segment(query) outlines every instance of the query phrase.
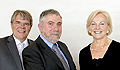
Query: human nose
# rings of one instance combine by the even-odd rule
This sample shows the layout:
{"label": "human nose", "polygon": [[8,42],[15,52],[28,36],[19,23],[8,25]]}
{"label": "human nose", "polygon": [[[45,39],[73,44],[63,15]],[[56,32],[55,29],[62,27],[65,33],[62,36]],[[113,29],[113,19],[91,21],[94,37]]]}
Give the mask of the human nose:
{"label": "human nose", "polygon": [[100,25],[96,25],[96,29],[100,29]]}
{"label": "human nose", "polygon": [[22,22],[20,25],[21,28],[24,28],[24,24]]}
{"label": "human nose", "polygon": [[58,26],[56,25],[55,24],[53,29],[56,31],[58,31]]}

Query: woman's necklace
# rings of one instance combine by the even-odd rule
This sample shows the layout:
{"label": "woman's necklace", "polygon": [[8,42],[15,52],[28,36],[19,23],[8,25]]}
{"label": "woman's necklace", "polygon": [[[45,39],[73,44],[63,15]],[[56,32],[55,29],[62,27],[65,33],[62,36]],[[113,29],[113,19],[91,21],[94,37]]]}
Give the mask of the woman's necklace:
{"label": "woman's necklace", "polygon": [[93,43],[90,45],[92,51],[98,52],[99,51],[105,47],[107,44],[108,46],[108,39],[107,39],[103,46],[101,48],[97,49],[93,49],[92,45]]}

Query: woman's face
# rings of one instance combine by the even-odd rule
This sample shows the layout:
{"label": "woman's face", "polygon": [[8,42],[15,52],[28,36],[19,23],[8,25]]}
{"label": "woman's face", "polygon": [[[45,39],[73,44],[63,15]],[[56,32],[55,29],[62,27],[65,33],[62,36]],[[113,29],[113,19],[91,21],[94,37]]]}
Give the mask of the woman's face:
{"label": "woman's face", "polygon": [[109,29],[109,27],[107,23],[107,18],[102,14],[97,14],[92,21],[89,27],[90,31],[91,31],[91,35],[92,35],[94,39],[101,39],[107,36],[107,32]]}

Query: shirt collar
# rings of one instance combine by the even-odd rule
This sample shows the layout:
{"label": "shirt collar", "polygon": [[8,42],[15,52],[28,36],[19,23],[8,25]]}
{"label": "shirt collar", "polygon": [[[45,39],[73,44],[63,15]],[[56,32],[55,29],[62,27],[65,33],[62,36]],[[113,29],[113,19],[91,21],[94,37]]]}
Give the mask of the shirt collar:
{"label": "shirt collar", "polygon": [[[16,45],[20,45],[18,44],[21,43],[13,34],[13,37],[15,41]],[[25,45],[26,46],[28,46],[28,42],[27,39],[23,42]]]}
{"label": "shirt collar", "polygon": [[40,36],[47,45],[52,49],[53,43],[50,42],[43,37],[41,33]]}

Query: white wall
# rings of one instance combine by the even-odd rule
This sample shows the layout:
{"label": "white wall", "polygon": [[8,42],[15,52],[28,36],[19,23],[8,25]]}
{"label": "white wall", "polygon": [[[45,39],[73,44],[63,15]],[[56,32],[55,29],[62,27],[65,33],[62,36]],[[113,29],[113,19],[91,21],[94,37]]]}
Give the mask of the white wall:
{"label": "white wall", "polygon": [[67,44],[70,51],[76,64],[78,70],[79,70],[79,64],[78,59],[79,51],[86,46],[91,42],[92,42],[92,37],[88,36],[86,29],[86,21],[90,13],[95,10],[99,10],[97,9],[108,11],[111,16],[113,23],[113,33],[108,37],[115,40],[120,41],[120,21],[120,7],[119,0],[0,0],[0,34],[0,38],[7,36],[12,34],[12,32],[10,24],[10,19],[14,11],[18,9],[23,9],[29,11],[33,17],[33,22],[34,24],[31,31],[29,35],[29,39],[30,38],[34,40],[37,38],[40,32],[39,31],[37,25],[39,22],[39,16],[41,12],[47,9],[54,9],[58,10],[61,14],[63,18],[63,32],[62,36],[60,40],[61,40]]}

